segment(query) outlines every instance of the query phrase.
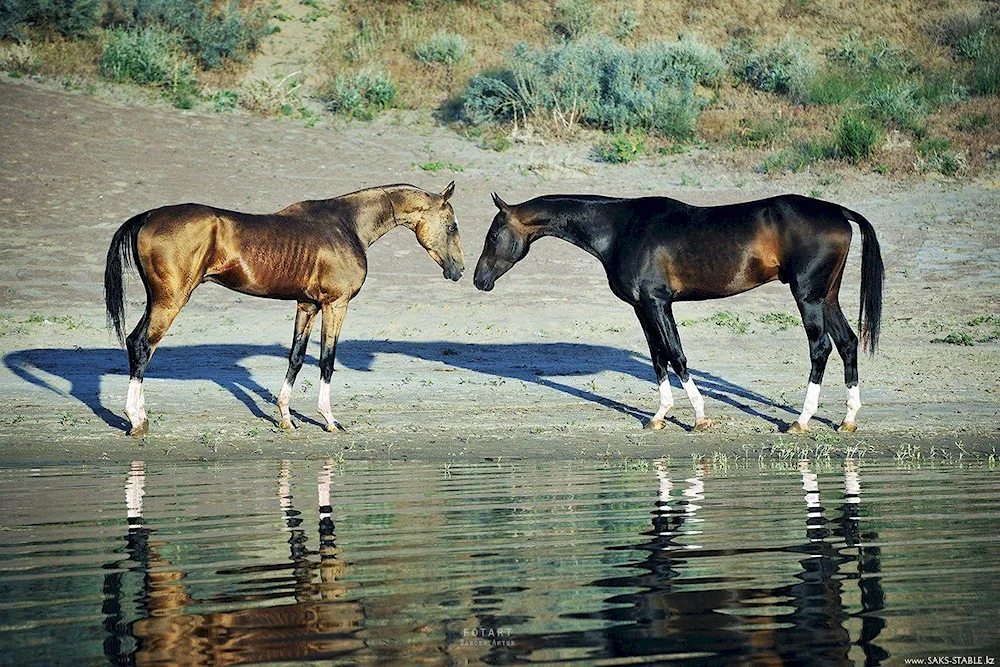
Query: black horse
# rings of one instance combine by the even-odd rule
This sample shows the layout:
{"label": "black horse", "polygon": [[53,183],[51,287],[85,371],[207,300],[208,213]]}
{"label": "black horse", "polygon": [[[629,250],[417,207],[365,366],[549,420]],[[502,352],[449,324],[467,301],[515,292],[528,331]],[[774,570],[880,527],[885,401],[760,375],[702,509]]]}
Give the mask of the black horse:
{"label": "black horse", "polygon": [[776,279],[789,285],[798,306],[810,345],[811,371],[803,409],[790,432],[808,432],[808,422],[817,410],[820,388],[833,340],[844,362],[848,397],[846,415],[838,430],[848,432],[856,431],[856,415],[861,406],[857,362],[858,340],[839,305],[838,296],[852,235],[850,221],[859,225],[862,238],[862,268],[859,325],[865,348],[873,355],[879,338],[884,272],[879,245],[872,225],[862,215],[832,203],[793,194],[726,206],[698,207],[660,196],[633,199],[583,195],[552,195],[510,206],[493,193],[493,200],[499,210],[488,232],[474,278],[476,287],[489,292],[497,279],[527,255],[531,243],[544,236],[559,237],[591,253],[604,264],[612,292],[634,308],[647,339],[660,390],[660,408],[645,428],[664,429],[664,417],[674,404],[667,374],[672,365],[694,407],[697,431],[707,429],[712,422],[704,416],[704,400],[690,376],[672,311],[674,301],[715,299],[738,294]]}

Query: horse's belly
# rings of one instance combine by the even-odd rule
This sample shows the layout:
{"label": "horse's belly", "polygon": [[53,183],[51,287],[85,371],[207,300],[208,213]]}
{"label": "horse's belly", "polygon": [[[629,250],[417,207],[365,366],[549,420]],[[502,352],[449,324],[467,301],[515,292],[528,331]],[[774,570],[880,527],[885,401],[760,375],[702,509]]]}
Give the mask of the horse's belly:
{"label": "horse's belly", "polygon": [[305,296],[301,287],[281,280],[277,280],[272,276],[266,281],[257,276],[242,263],[237,263],[220,271],[206,275],[204,280],[215,283],[244,294],[275,299],[302,300]]}

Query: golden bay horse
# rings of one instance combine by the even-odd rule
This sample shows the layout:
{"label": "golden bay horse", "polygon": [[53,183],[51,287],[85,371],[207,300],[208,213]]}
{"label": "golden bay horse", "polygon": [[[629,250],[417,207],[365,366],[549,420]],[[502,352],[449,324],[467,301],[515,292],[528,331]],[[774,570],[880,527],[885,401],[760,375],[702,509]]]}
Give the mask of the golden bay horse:
{"label": "golden bay horse", "polygon": [[509,206],[494,193],[493,200],[499,211],[493,219],[474,276],[475,287],[489,292],[497,279],[527,255],[531,243],[544,236],[560,237],[597,257],[605,268],[612,293],[634,308],[648,342],[660,392],[660,407],[645,428],[662,429],[673,402],[667,367],[673,367],[694,408],[696,430],[705,430],[712,424],[705,416],[704,401],[688,371],[672,310],[674,301],[717,299],[737,294],[777,279],[788,284],[796,301],[809,342],[811,370],[802,413],[788,430],[807,433],[809,421],[817,409],[821,383],[834,342],[844,363],[848,409],[839,431],[856,431],[856,415],[861,406],[857,362],[858,340],[840,307],[839,292],[852,235],[850,221],[859,225],[862,241],[859,329],[866,348],[873,355],[879,339],[884,271],[879,245],[872,225],[861,215],[836,204],[793,194],[725,206],[700,207],[663,197],[615,198],[592,195],[550,195]]}
{"label": "golden bay horse", "polygon": [[[142,381],[150,356],[195,288],[207,280],[249,295],[298,301],[287,373],[277,400],[283,429],[293,429],[288,406],[293,383],[303,363],[316,313],[322,313],[320,365],[319,410],[329,431],[343,430],[330,409],[330,388],[337,340],[350,300],[360,291],[367,274],[367,248],[388,231],[401,225],[413,230],[419,243],[442,268],[445,277],[457,281],[464,271],[464,258],[454,211],[449,201],[455,186],[453,181],[438,195],[410,185],[400,184],[369,188],[331,199],[297,202],[274,214],[249,214],[197,204],[184,204],[149,210],[128,220],[115,233],[108,252],[104,281],[108,323],[128,349],[130,380],[125,410],[131,424],[130,435],[142,436],[148,429]],[[147,293],[146,310],[132,333],[125,338],[123,268],[136,267]]]}

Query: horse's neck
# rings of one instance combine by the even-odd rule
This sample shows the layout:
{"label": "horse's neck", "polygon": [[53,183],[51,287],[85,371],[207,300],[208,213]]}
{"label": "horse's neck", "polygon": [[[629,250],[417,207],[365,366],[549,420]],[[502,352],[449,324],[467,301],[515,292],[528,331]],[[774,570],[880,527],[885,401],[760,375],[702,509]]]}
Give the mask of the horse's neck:
{"label": "horse's neck", "polygon": [[359,199],[355,219],[356,232],[359,239],[367,248],[388,232],[398,226],[404,224],[403,220],[396,215],[400,203],[394,200],[394,192],[380,187],[357,194]]}
{"label": "horse's neck", "polygon": [[546,219],[545,223],[540,226],[538,236],[553,236],[564,240],[586,251],[603,262],[613,243],[614,237],[614,223],[602,212],[595,213],[581,205],[571,206],[550,206],[536,211],[537,219]]}

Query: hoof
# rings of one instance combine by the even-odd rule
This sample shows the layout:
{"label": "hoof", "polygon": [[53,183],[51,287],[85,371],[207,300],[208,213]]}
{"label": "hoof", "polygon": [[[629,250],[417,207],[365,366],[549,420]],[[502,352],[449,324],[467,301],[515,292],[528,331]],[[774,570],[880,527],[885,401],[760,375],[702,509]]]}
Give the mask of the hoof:
{"label": "hoof", "polygon": [[295,427],[291,420],[282,420],[279,424],[279,428],[287,432],[291,432],[295,430]]}
{"label": "hoof", "polygon": [[706,432],[711,428],[713,421],[707,418],[702,419],[697,421],[694,427],[694,431],[699,432]]}
{"label": "hoof", "polygon": [[644,426],[644,430],[660,430],[664,429],[666,425],[665,421],[656,419],[650,421]]}
{"label": "hoof", "polygon": [[790,424],[786,432],[792,434],[805,434],[810,433],[810,429],[806,426],[803,426],[800,422],[796,421]]}
{"label": "hoof", "polygon": [[133,426],[128,433],[129,436],[134,437],[143,437],[148,434],[149,427],[148,420],[143,420],[139,426]]}
{"label": "hoof", "polygon": [[325,431],[332,433],[345,433],[346,429],[338,422],[334,422],[333,424],[327,424],[324,428]]}
{"label": "hoof", "polygon": [[856,432],[857,428],[856,422],[851,422],[845,421],[837,428],[838,432],[843,433],[852,433]]}

